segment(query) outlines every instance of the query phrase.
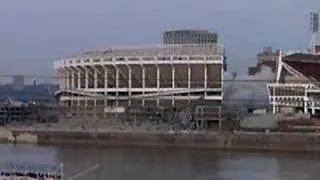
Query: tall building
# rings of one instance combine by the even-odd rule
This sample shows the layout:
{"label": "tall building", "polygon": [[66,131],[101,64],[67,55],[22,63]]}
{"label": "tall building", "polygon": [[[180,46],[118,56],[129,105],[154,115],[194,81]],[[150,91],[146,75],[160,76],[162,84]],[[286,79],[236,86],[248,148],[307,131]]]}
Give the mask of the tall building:
{"label": "tall building", "polygon": [[257,56],[257,64],[248,68],[248,74],[249,76],[253,76],[260,72],[263,66],[269,67],[272,71],[272,72],[276,74],[278,60],[279,58],[279,50],[273,51],[274,50],[270,47],[265,47],[262,52],[258,53]]}
{"label": "tall building", "polygon": [[12,77],[12,88],[15,90],[23,90],[24,88],[24,76],[22,75],[16,75]]}
{"label": "tall building", "polygon": [[168,31],[164,32],[163,39],[164,44],[214,44],[218,43],[218,37],[217,33],[210,32],[205,30],[171,30],[173,31]]}

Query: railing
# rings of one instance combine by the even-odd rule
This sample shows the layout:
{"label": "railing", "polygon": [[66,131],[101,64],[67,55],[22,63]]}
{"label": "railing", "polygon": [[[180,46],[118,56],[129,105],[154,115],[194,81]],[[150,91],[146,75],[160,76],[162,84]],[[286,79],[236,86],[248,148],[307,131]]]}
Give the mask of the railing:
{"label": "railing", "polygon": [[19,174],[20,177],[31,177],[35,178],[44,177],[52,178],[54,180],[59,180],[63,179],[63,164],[57,165],[47,165],[41,164],[21,163],[7,162],[3,162],[1,163],[0,164],[0,170],[1,176],[8,176],[12,175]]}
{"label": "railing", "polygon": [[316,85],[309,83],[295,83],[297,84],[291,83],[286,84],[282,83],[269,83],[271,84],[267,84],[268,91],[269,101],[271,105],[281,106],[298,107],[302,107],[316,109],[320,109],[320,102],[316,97],[316,93],[320,95],[320,87],[319,89]]}
{"label": "railing", "polygon": [[267,85],[269,96],[304,96],[309,93],[314,92],[319,92],[320,94],[320,88],[313,84],[308,83],[304,84],[288,84],[280,83],[282,84],[274,83],[269,83]]}

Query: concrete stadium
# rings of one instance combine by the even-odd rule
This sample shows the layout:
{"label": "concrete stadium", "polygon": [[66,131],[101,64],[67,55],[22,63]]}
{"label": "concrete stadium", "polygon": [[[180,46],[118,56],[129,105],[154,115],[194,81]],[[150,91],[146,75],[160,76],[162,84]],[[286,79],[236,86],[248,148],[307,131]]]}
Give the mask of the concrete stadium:
{"label": "concrete stadium", "polygon": [[74,106],[85,107],[89,105],[104,105],[104,107],[113,106],[119,107],[135,105],[164,106],[176,106],[188,104],[193,100],[198,100],[202,99],[213,102],[216,104],[221,104],[222,98],[222,85],[224,61],[223,50],[219,45],[213,44],[204,44],[184,45],[180,44],[178,45],[163,45],[142,47],[122,48],[112,48],[100,51],[85,52],[79,56],[61,60],[55,63],[55,67],[61,79],[60,84],[60,89],[57,93],[62,104]]}
{"label": "concrete stadium", "polygon": [[[215,40],[208,38],[216,34],[208,31],[188,30],[173,30],[174,36],[166,36],[172,31],[166,31],[163,35],[163,44],[147,46],[117,47],[85,52],[79,55],[63,59],[55,62],[54,66],[59,75],[60,83],[60,90],[55,93],[63,110],[62,114],[68,117],[83,117],[87,118],[94,117],[103,121],[108,116],[108,120],[117,120],[119,114],[124,116],[127,120],[137,122],[138,118],[143,124],[148,119],[155,122],[175,123],[185,121],[184,126],[190,122],[201,122],[197,125],[205,127],[208,122],[221,120],[221,109],[223,93],[223,73],[226,69],[224,48]],[[200,111],[202,116],[197,116]]]}

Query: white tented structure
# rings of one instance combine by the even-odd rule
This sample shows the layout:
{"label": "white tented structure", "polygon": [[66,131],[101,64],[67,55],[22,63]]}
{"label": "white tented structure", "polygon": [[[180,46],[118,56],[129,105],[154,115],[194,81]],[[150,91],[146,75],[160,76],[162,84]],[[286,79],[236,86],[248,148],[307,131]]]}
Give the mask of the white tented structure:
{"label": "white tented structure", "polygon": [[295,112],[299,112],[315,114],[320,110],[320,90],[319,86],[320,78],[320,56],[311,54],[303,53],[293,53],[285,55],[280,54],[277,69],[277,77],[275,83],[269,83],[268,86],[269,100],[272,105],[274,114],[284,109],[286,109]]}
{"label": "white tented structure", "polygon": [[222,86],[224,66],[224,50],[219,44],[178,44],[166,45],[159,45],[139,47],[122,47],[86,52],[80,55],[60,60],[55,62],[54,66],[60,78],[60,89],[56,94],[61,104],[74,107],[80,112],[84,112],[91,108],[103,107],[105,111],[111,108],[117,107],[117,111],[122,111],[125,107],[132,106],[184,106],[196,101],[204,101],[206,105],[221,105],[222,101]]}

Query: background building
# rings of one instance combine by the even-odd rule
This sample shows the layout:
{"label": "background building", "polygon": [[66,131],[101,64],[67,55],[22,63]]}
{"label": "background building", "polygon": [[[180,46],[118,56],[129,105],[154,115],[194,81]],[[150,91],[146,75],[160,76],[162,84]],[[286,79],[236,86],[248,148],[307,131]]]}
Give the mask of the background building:
{"label": "background building", "polygon": [[34,85],[27,84],[25,85],[23,90],[15,90],[13,89],[11,84],[7,84],[5,85],[1,85],[0,88],[0,102],[5,100],[9,98],[25,102],[34,101],[39,101],[44,102],[42,101],[48,102],[52,102],[56,101],[54,97],[54,92],[55,92],[59,89],[57,84],[40,84],[35,87]]}
{"label": "background building", "polygon": [[12,77],[12,88],[15,90],[23,90],[24,88],[24,76],[22,75],[16,75]]}
{"label": "background building", "polygon": [[217,33],[210,32],[205,30],[171,30],[173,31],[168,31],[164,32],[163,39],[164,44],[216,44],[218,41],[218,37]]}
{"label": "background building", "polygon": [[256,66],[249,67],[248,70],[248,74],[249,76],[253,76],[260,72],[262,70],[262,66],[265,66],[271,68],[272,72],[276,74],[277,68],[277,63],[279,59],[279,50],[273,51],[274,50],[270,47],[265,47],[261,53],[258,53],[257,58],[257,62]]}

